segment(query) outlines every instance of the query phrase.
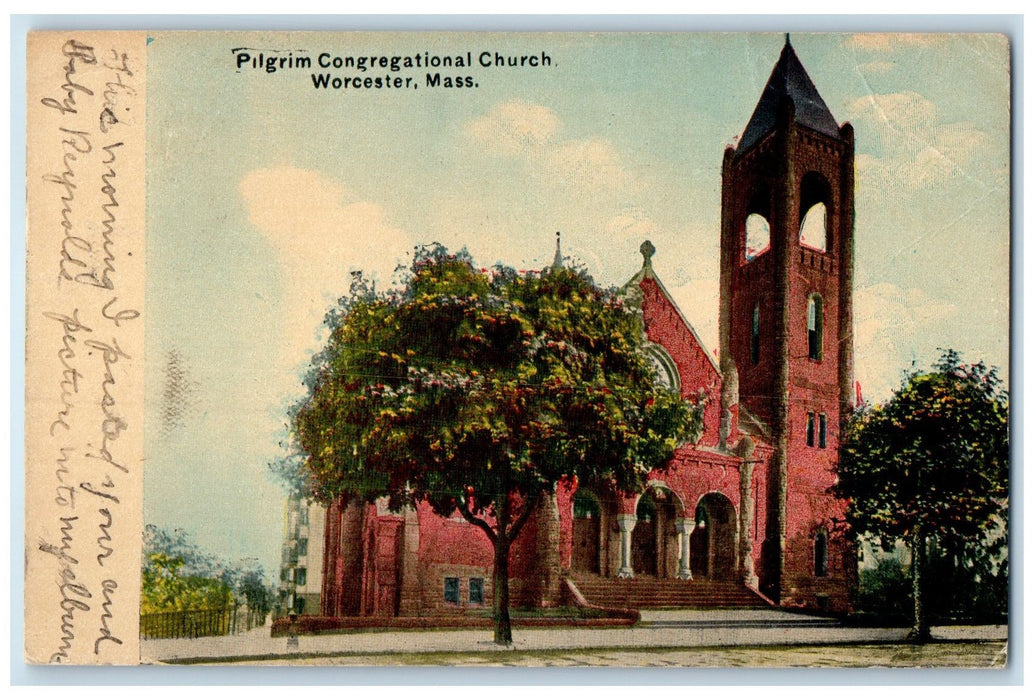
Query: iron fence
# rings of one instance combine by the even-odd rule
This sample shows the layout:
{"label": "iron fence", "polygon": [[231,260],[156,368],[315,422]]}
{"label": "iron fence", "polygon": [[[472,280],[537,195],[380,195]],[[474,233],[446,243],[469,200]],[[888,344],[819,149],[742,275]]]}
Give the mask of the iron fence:
{"label": "iron fence", "polygon": [[140,615],[140,637],[146,639],[196,638],[200,637],[239,634],[265,624],[266,613],[250,609],[245,605],[236,605],[228,608],[165,612]]}

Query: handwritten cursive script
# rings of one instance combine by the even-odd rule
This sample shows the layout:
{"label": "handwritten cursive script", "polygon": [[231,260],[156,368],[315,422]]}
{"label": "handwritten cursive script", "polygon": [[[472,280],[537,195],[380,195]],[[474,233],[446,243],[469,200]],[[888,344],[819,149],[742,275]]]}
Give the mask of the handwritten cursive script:
{"label": "handwritten cursive script", "polygon": [[36,65],[51,67],[49,77],[30,74],[31,104],[30,132],[39,147],[30,156],[30,231],[27,375],[35,377],[27,404],[27,430],[37,436],[27,456],[27,507],[35,493],[45,494],[38,502],[42,519],[26,510],[32,566],[27,567],[27,590],[38,589],[38,595],[27,596],[27,626],[33,613],[48,624],[45,632],[34,633],[30,656],[55,663],[127,661],[123,648],[135,645],[139,605],[133,594],[139,584],[139,499],[142,434],[139,412],[143,392],[142,259],[132,254],[143,249],[143,84],[131,48],[99,44],[107,34],[69,36],[45,35],[32,39]]}

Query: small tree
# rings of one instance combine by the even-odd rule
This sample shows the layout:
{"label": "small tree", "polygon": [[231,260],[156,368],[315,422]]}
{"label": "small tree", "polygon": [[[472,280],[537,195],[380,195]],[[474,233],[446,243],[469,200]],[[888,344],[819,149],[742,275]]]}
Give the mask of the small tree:
{"label": "small tree", "polygon": [[235,600],[230,585],[218,579],[183,572],[185,565],[182,558],[159,552],[147,554],[142,574],[141,614],[203,610],[220,610],[231,606]]}
{"label": "small tree", "polygon": [[649,471],[664,464],[678,444],[700,426],[700,414],[677,395],[654,386],[654,372],[643,350],[644,334],[641,320],[612,293],[597,288],[585,274],[561,267],[522,276],[509,269],[477,270],[465,252],[454,256],[437,246],[418,250],[403,288],[378,294],[353,283],[352,296],[328,317],[332,336],[316,360],[310,395],[294,414],[297,439],[307,455],[313,495],[326,503],[340,494],[369,501],[386,495],[392,510],[426,501],[441,516],[459,513],[493,544],[495,642],[512,643],[509,613],[509,558],[511,545],[544,494],[552,493],[560,479],[576,477],[584,483],[607,482],[626,492],[641,488]]}
{"label": "small tree", "polygon": [[898,538],[908,543],[912,558],[913,627],[908,637],[918,642],[930,639],[928,615],[924,605],[924,570],[929,546],[933,543],[949,551],[972,553],[974,545],[996,539],[988,536],[1006,517],[1009,452],[1007,396],[995,371],[982,364],[964,365],[957,352],[946,351],[930,373],[909,373],[891,399],[881,406],[860,408],[849,422],[842,440],[836,493],[849,500],[848,521],[857,533],[878,536],[886,545]]}
{"label": "small tree", "polygon": [[250,609],[263,616],[269,611],[271,596],[266,582],[263,567],[253,560],[242,560],[232,564],[200,548],[185,531],[179,529],[169,532],[152,524],[146,524],[143,533],[143,551],[141,613],[146,613],[225,608],[244,600]]}

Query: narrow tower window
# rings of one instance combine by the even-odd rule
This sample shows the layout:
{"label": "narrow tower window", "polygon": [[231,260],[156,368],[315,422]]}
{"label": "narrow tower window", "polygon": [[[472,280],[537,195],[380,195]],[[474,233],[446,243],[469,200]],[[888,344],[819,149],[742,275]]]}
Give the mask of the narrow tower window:
{"label": "narrow tower window", "polygon": [[822,335],[823,317],[822,300],[819,295],[814,295],[809,298],[807,312],[808,344],[808,353],[809,359],[816,360],[822,360]]}
{"label": "narrow tower window", "polygon": [[815,414],[811,412],[807,413],[806,432],[806,445],[810,447],[815,445]]}
{"label": "narrow tower window", "polygon": [[757,365],[760,358],[760,312],[759,305],[755,305],[752,316],[750,351],[750,356],[752,364]]}
{"label": "narrow tower window", "polygon": [[817,577],[824,577],[828,575],[828,546],[827,535],[824,529],[820,529],[815,535],[814,540],[814,575]]}
{"label": "narrow tower window", "polygon": [[826,414],[819,414],[818,446],[820,448],[826,448],[827,430],[827,419]]}

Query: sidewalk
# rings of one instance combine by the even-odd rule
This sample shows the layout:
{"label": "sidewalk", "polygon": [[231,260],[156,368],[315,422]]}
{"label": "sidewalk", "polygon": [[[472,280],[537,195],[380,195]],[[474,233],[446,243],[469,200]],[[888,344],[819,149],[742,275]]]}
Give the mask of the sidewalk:
{"label": "sidewalk", "polygon": [[[631,628],[513,628],[514,650],[669,648],[777,645],[878,643],[904,641],[907,628],[851,628],[838,626],[825,618],[773,610],[748,611],[643,611],[643,622]],[[251,660],[285,663],[305,657],[453,652],[467,653],[497,651],[501,648],[492,643],[492,630],[396,630],[384,632],[359,631],[348,633],[297,637],[297,647],[290,638],[271,638],[268,626],[235,636],[189,639],[140,641],[143,662],[210,662]],[[1006,626],[934,627],[934,639],[964,641],[1006,640]]]}

